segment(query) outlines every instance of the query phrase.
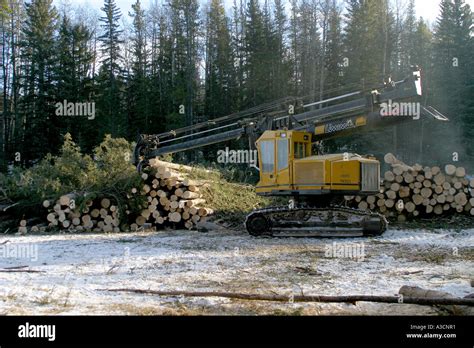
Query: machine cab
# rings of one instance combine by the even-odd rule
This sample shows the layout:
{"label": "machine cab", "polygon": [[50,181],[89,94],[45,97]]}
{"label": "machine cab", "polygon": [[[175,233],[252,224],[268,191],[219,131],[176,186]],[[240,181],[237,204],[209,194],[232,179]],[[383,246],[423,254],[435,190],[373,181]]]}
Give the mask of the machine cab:
{"label": "machine cab", "polygon": [[344,195],[363,194],[372,194],[377,193],[380,187],[380,164],[376,159],[351,153],[342,153],[319,155],[312,155],[311,151],[312,143],[312,136],[309,132],[289,130],[277,130],[273,131],[265,131],[257,141],[260,175],[260,180],[257,185],[256,192],[261,195],[303,195],[338,194]]}
{"label": "machine cab", "polygon": [[257,186],[257,192],[272,191],[275,189],[282,190],[291,190],[293,181],[293,160],[304,158],[311,155],[311,134],[307,132],[287,130],[277,130],[275,131],[265,131],[257,141],[260,175],[260,181]]}

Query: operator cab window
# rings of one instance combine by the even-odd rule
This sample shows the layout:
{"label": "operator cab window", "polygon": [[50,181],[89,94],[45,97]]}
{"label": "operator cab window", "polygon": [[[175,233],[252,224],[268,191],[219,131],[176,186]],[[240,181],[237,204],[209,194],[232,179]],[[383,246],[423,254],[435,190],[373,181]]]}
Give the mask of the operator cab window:
{"label": "operator cab window", "polygon": [[294,157],[295,159],[304,158],[305,156],[305,144],[301,142],[294,142]]}
{"label": "operator cab window", "polygon": [[278,157],[277,167],[279,171],[288,167],[288,139],[284,138],[282,139],[278,139],[277,143],[278,147],[277,149]]}
{"label": "operator cab window", "polygon": [[267,173],[273,173],[274,171],[275,148],[275,144],[273,139],[271,140],[264,140],[260,142],[260,148],[262,163],[262,172]]}

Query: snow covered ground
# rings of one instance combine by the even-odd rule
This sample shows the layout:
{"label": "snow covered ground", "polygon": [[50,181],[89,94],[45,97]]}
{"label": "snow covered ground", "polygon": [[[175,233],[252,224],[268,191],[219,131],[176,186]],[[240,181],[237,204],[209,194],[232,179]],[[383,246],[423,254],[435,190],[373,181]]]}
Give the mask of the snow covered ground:
{"label": "snow covered ground", "polygon": [[425,306],[369,303],[345,304],[320,304],[280,303],[211,298],[160,297],[156,296],[101,291],[108,288],[134,288],[160,290],[219,291],[272,294],[356,295],[395,295],[402,285],[415,285],[428,289],[445,291],[463,297],[474,292],[470,282],[474,279],[474,229],[460,231],[388,230],[383,236],[371,238],[331,239],[305,238],[252,238],[242,231],[219,229],[206,232],[173,231],[108,234],[66,234],[15,236],[5,235],[0,237],[0,269],[42,271],[37,273],[19,272],[0,272],[0,314],[192,314],[412,314],[439,314],[437,309]]}

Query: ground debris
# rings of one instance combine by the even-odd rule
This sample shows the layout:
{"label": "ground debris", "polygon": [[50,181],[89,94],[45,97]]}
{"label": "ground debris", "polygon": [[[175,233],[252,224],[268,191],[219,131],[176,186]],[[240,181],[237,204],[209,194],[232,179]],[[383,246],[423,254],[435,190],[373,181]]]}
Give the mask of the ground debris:
{"label": "ground debris", "polygon": [[342,302],[346,303],[365,302],[395,303],[404,304],[433,305],[459,305],[474,306],[474,299],[468,298],[440,297],[403,297],[403,301],[400,301],[400,297],[396,296],[357,295],[336,296],[320,295],[279,295],[257,294],[241,293],[219,292],[187,291],[163,291],[144,289],[118,288],[116,289],[98,289],[99,291],[120,292],[126,292],[142,294],[147,294],[160,296],[197,297],[221,297],[234,299],[264,301],[290,302],[317,302],[338,303]]}

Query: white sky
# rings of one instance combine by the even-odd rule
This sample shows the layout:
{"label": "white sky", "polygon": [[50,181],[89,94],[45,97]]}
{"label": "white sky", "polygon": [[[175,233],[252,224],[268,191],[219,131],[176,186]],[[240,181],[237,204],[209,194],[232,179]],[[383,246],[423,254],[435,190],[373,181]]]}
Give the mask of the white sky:
{"label": "white sky", "polygon": [[[427,20],[433,25],[439,12],[439,4],[441,0],[415,0],[417,17],[421,16]],[[86,4],[99,10],[103,4],[103,0],[55,0],[56,5],[62,2],[68,2],[71,4]],[[131,5],[136,1],[134,0],[115,0],[121,9],[123,14],[126,16],[131,9]],[[229,9],[232,6],[233,0],[224,0],[224,2]],[[152,0],[142,0],[142,3],[146,9]],[[474,0],[465,0],[466,3],[470,5],[472,10],[474,7]],[[200,4],[204,4],[210,0],[200,0]],[[403,2],[407,3],[409,0],[401,0],[403,4]],[[157,0],[160,1],[165,1],[163,0]]]}

